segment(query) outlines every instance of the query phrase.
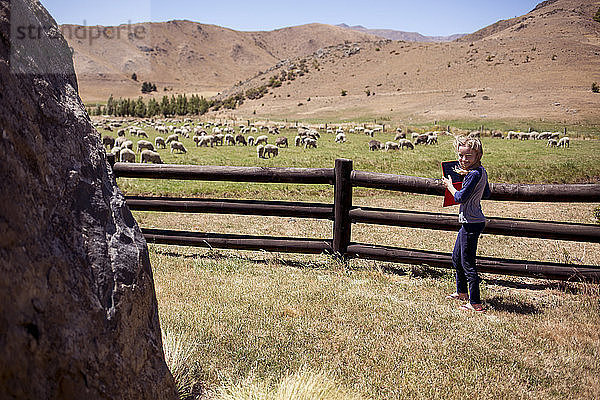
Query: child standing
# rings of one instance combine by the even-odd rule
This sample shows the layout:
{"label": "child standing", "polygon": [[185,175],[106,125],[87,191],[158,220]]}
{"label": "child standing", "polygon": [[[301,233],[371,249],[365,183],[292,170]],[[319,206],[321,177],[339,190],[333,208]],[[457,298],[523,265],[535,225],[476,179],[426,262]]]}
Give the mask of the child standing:
{"label": "child standing", "polygon": [[485,312],[485,309],[481,303],[479,285],[480,281],[476,266],[476,255],[478,239],[485,226],[485,217],[482,212],[480,202],[482,198],[489,198],[491,193],[488,182],[487,172],[481,164],[483,149],[481,142],[478,138],[464,137],[456,137],[454,144],[455,150],[457,154],[460,167],[456,172],[465,175],[462,190],[457,190],[453,185],[450,177],[442,177],[443,181],[454,198],[455,202],[460,204],[459,213],[459,221],[462,225],[458,233],[452,256],[453,265],[456,270],[456,292],[449,295],[448,299],[469,300],[459,308],[477,312]]}

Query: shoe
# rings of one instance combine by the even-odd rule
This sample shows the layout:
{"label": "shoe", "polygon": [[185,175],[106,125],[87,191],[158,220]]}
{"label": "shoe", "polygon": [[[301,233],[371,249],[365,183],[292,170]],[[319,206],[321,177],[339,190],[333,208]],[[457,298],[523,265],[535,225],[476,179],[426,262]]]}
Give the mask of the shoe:
{"label": "shoe", "polygon": [[475,304],[467,303],[465,304],[460,306],[459,309],[462,310],[474,312],[478,313],[482,313],[486,312],[486,310],[483,306],[482,304]]}
{"label": "shoe", "polygon": [[460,301],[468,300],[468,294],[466,293],[458,293],[456,292],[446,296],[446,299],[455,300],[462,300]]}

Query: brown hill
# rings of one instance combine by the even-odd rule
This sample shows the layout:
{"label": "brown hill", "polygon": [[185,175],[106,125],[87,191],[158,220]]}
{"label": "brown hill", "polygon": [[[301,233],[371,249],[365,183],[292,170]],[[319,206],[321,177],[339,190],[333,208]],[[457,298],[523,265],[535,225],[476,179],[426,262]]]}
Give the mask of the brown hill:
{"label": "brown hill", "polygon": [[[132,97],[140,95],[141,82],[148,81],[156,84],[160,95],[178,92],[210,92],[215,93],[240,81],[251,77],[284,59],[313,53],[320,48],[339,43],[378,40],[375,36],[328,25],[311,24],[265,32],[241,32],[212,25],[208,25],[187,21],[171,21],[163,23],[150,23],[123,25],[117,27],[62,25],[61,30],[74,52],[74,61],[80,88],[80,94],[84,101],[105,101],[111,93],[115,96]],[[131,79],[133,72],[137,75],[138,81]],[[172,91],[165,92],[164,87]]]}
{"label": "brown hill", "polygon": [[225,92],[228,95],[263,85],[273,76],[282,77],[282,72],[297,69],[299,63],[310,67],[306,73],[269,90],[265,96],[257,100],[246,100],[238,109],[237,113],[275,118],[379,118],[402,119],[411,118],[430,121],[448,118],[503,118],[548,119],[567,122],[578,121],[584,122],[599,121],[600,95],[591,92],[591,82],[600,82],[600,24],[592,19],[600,6],[600,1],[578,0],[557,0],[543,3],[524,16],[500,22],[464,38],[459,42],[446,43],[370,42],[357,45],[334,46],[313,55],[292,60]]}

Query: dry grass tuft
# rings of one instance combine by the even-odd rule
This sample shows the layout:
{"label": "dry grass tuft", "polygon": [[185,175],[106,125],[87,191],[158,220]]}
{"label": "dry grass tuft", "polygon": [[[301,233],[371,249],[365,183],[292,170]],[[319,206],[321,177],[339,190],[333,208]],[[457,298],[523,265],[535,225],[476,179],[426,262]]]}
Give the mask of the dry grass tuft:
{"label": "dry grass tuft", "polygon": [[362,400],[364,397],[351,393],[337,384],[327,373],[321,372],[312,372],[303,369],[293,374],[289,375],[284,378],[277,384],[273,385],[257,379],[252,379],[248,378],[236,384],[231,384],[220,387],[215,392],[214,396],[208,396],[213,400]]}
{"label": "dry grass tuft", "polygon": [[170,329],[162,328],[162,334],[163,348],[165,355],[165,360],[174,378],[180,399],[185,400],[195,400],[199,398],[202,391],[199,376],[199,366],[195,358],[196,348],[199,344],[187,333],[177,333]]}

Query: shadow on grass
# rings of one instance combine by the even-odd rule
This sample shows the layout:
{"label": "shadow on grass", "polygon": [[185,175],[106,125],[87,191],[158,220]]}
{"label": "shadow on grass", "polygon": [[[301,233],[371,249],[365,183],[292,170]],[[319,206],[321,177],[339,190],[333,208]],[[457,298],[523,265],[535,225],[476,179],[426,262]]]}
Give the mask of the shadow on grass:
{"label": "shadow on grass", "polygon": [[301,269],[305,268],[309,268],[313,269],[318,268],[326,268],[331,264],[326,262],[304,261],[292,260],[280,257],[277,253],[264,252],[268,257],[262,258],[252,257],[248,257],[241,255],[224,253],[217,250],[208,250],[202,253],[190,254],[186,254],[171,250],[166,250],[155,248],[153,252],[159,255],[168,257],[188,259],[199,260],[203,259],[210,260],[227,260],[244,261],[263,265],[275,263],[280,265],[293,267]]}
{"label": "shadow on grass", "polygon": [[494,297],[485,300],[486,304],[492,309],[496,311],[505,312],[516,314],[526,315],[537,314],[541,312],[539,308],[532,304],[529,304],[523,301],[508,299],[501,297]]}
{"label": "shadow on grass", "polygon": [[502,286],[517,289],[523,289],[540,291],[550,289],[557,290],[569,294],[577,294],[581,293],[582,289],[578,284],[573,282],[553,281],[547,281],[531,282],[524,278],[521,280],[516,277],[510,280],[508,279],[495,278],[491,279],[487,278],[482,279],[487,284]]}

